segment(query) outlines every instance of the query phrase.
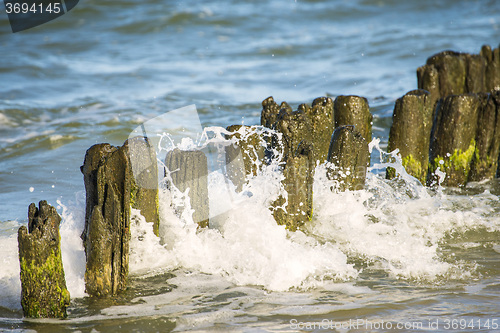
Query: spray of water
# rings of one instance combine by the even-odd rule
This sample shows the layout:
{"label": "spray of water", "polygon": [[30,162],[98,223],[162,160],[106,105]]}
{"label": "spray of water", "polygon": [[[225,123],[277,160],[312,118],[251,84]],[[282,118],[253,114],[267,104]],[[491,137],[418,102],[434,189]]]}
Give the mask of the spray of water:
{"label": "spray of water", "polygon": [[[475,264],[443,256],[441,247],[449,236],[476,228],[500,230],[498,219],[494,219],[492,206],[498,207],[498,197],[486,191],[474,198],[445,194],[442,188],[428,188],[406,173],[396,152],[387,155],[379,146],[379,139],[370,142],[370,149],[380,154],[379,162],[369,168],[365,190],[338,192],[333,190],[335,183],[326,177],[326,164],[316,166],[314,182],[314,213],[312,221],[299,231],[291,232],[276,224],[269,208],[279,195],[283,195],[280,152],[272,152],[277,157],[268,164],[255,160],[260,167],[256,175],[249,175],[242,191],[238,192],[224,172],[224,147],[237,141],[237,137],[226,140],[227,130],[217,127],[208,127],[197,140],[188,139],[175,143],[165,134],[159,135],[158,146],[159,156],[174,148],[206,150],[212,163],[208,176],[211,218],[209,228],[199,229],[192,219],[192,210],[189,203],[189,190],[182,193],[174,188],[167,190],[164,185],[169,176],[168,171],[160,186],[160,237],[154,235],[152,227],[137,210],[132,210],[130,256],[130,273],[136,277],[183,271],[217,276],[235,285],[257,285],[272,291],[313,288],[356,279],[363,270],[379,270],[394,278],[417,280],[462,279],[475,274]],[[62,198],[58,203],[63,220],[61,225],[62,251],[67,283],[73,298],[84,296],[84,281],[85,257],[79,236],[83,227],[85,206],[84,193],[78,193],[75,201],[64,203]],[[0,306],[13,309],[19,309],[20,284],[18,279],[17,236],[1,234],[3,268],[0,272]],[[395,179],[386,180],[383,171],[389,166],[395,169],[398,175]],[[165,167],[160,157],[159,166],[161,171]],[[257,128],[264,133],[271,134],[268,129]],[[475,209],[460,209],[470,205]]]}

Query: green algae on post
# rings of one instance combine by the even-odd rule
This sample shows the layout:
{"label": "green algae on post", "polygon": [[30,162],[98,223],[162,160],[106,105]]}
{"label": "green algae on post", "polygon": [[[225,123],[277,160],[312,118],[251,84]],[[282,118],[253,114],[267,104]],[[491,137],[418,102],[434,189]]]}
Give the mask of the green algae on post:
{"label": "green algae on post", "polygon": [[70,302],[70,294],[66,287],[65,275],[61,256],[59,226],[61,219],[54,207],[48,205],[46,201],[40,201],[38,209],[33,202],[29,207],[28,211],[29,227],[21,226],[18,232],[18,239],[20,266],[20,276],[22,289],[21,303],[25,317],[44,318],[65,318],[67,314],[66,309]]}
{"label": "green algae on post", "polygon": [[[289,104],[283,101],[280,106],[275,102],[272,96],[265,99],[262,103],[263,108],[261,114],[261,125],[269,128],[274,129],[287,135],[285,145],[285,156],[287,152],[287,149],[291,146],[297,147],[298,142],[304,139],[308,140],[312,145],[314,162],[324,163],[327,158],[329,143],[335,127],[333,102],[331,98],[327,97],[318,97],[312,102],[312,106],[305,104],[299,105],[297,111],[293,111]],[[283,123],[283,117],[298,120],[297,124],[306,130],[297,135],[291,135],[298,132],[298,128],[289,131],[284,127],[289,126]],[[289,143],[289,139],[294,141]],[[305,123],[305,127],[301,125]]]}
{"label": "green algae on post", "polygon": [[434,184],[437,179],[434,174],[438,167],[441,171],[446,172],[446,177],[442,185],[449,186],[464,186],[467,182],[472,160],[476,147],[475,141],[480,103],[479,98],[476,94],[464,94],[462,95],[452,95],[438,102],[436,109],[436,119],[432,133],[430,149],[430,159],[431,163],[429,172],[428,181],[429,185]]}
{"label": "green algae on post", "polygon": [[458,186],[465,185],[469,175],[471,162],[476,152],[476,147],[475,140],[472,140],[467,150],[463,151],[460,149],[454,149],[452,154],[449,153],[445,156],[437,156],[432,160],[431,166],[434,171],[438,168],[442,171],[446,173],[446,177],[445,181],[447,186]]}

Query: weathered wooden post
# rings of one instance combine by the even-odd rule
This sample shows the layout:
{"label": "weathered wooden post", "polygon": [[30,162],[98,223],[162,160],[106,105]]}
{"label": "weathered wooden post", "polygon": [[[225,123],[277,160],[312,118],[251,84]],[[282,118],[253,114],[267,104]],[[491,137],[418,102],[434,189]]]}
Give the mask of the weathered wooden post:
{"label": "weathered wooden post", "polygon": [[485,179],[492,179],[497,175],[498,159],[500,148],[500,91],[494,91],[489,94],[484,93],[478,94],[480,101],[477,130],[476,135],[476,151],[473,158],[468,181],[479,181]]}
{"label": "weathered wooden post", "polygon": [[82,235],[87,260],[85,276],[86,292],[92,296],[114,295],[126,288],[128,272],[130,225],[131,173],[130,162],[124,147],[117,148],[107,144],[97,144],[87,150],[84,163],[81,168],[84,178],[87,196],[86,218],[84,231]]}
{"label": "weathered wooden post", "polygon": [[282,102],[280,106],[275,102],[272,96],[268,97],[262,103],[263,108],[261,112],[261,125],[272,129],[274,125],[277,120],[279,112],[284,109],[289,112],[292,112],[292,109],[286,102]]}
{"label": "weathered wooden post", "polygon": [[472,160],[476,150],[476,143],[475,139],[478,120],[478,115],[480,103],[477,95],[473,94],[465,94],[461,95],[452,95],[440,100],[436,108],[436,120],[434,124],[431,136],[430,151],[430,172],[428,178],[428,185],[435,183],[435,172],[438,168],[446,173],[446,177],[442,185],[449,186],[460,186],[466,184],[470,170]]}
{"label": "weathered wooden post", "polygon": [[128,139],[124,144],[124,148],[129,159],[132,172],[131,183],[131,207],[139,210],[147,222],[153,223],[153,230],[155,235],[159,236],[159,213],[158,190],[158,172],[156,152],[146,137],[139,136]]}
{"label": "weathered wooden post", "polygon": [[334,118],[333,102],[331,98],[327,97],[319,97],[314,100],[311,107],[302,106],[306,115],[309,119],[311,124],[313,152],[313,161],[321,163],[325,162],[327,158],[330,140],[334,130],[335,125]]}
{"label": "weathered wooden post", "polygon": [[418,87],[419,89],[423,89],[431,92],[431,98],[435,103],[439,98],[451,95],[465,94],[466,70],[465,55],[452,51],[443,51],[428,58],[425,65],[417,69]]}
{"label": "weathered wooden post", "polygon": [[263,108],[261,115],[261,125],[280,131],[276,126],[281,114],[304,114],[311,129],[312,133],[306,133],[311,140],[313,152],[313,161],[325,162],[327,157],[329,144],[335,126],[333,106],[333,102],[331,98],[327,97],[319,97],[314,100],[311,107],[305,104],[299,105],[298,110],[294,112],[286,102],[282,102],[279,107],[272,97],[269,97],[262,102]]}
{"label": "weathered wooden post", "polygon": [[306,223],[312,219],[313,207],[313,199],[312,192],[315,162],[314,162],[311,144],[301,143],[295,152],[287,155],[285,161],[283,168],[284,179],[283,186],[287,194],[286,207],[282,207],[285,203],[285,199],[282,195],[276,202],[275,201],[273,215],[278,224],[285,225],[288,230],[295,231]]}
{"label": "weathered wooden post", "polygon": [[354,129],[354,126],[342,126],[335,129],[334,133],[331,140],[328,156],[328,160],[331,164],[327,170],[327,175],[330,180],[338,181],[338,191],[352,190],[350,191],[364,189],[367,169],[369,165],[369,153],[368,144],[361,134]]}
{"label": "weathered wooden post", "polygon": [[248,176],[256,176],[259,169],[264,161],[266,146],[266,142],[256,130],[256,129],[250,126],[238,125],[232,125],[225,128],[233,134],[230,134],[225,137],[229,140],[235,139],[235,142],[225,148],[227,173],[233,184],[237,187],[237,191],[241,191],[244,183],[245,183]]}
{"label": "weathered wooden post", "polygon": [[500,46],[493,50],[488,45],[484,45],[481,50],[480,55],[484,58],[486,63],[485,68],[485,91],[488,92],[495,90],[500,90]]}
{"label": "weathered wooden post", "polygon": [[312,137],[311,124],[309,119],[302,110],[291,112],[285,108],[280,111],[273,128],[282,134],[281,142],[274,142],[273,145],[279,145],[283,147],[283,169],[284,179],[282,182],[284,188],[287,193],[288,200],[285,209],[279,208],[283,206],[286,201],[282,195],[274,204],[274,216],[278,224],[282,225],[286,225],[288,229],[295,230],[306,222],[311,219],[312,209],[312,188],[315,162],[313,159]]}
{"label": "weathered wooden post", "polygon": [[492,50],[490,46],[484,45],[478,55],[447,51],[441,52],[428,58],[426,64],[417,69],[418,88],[426,90],[431,93],[431,99],[436,102],[439,98],[444,98],[450,95],[455,95],[469,93],[489,92],[500,89],[500,52],[499,48]]}
{"label": "weathered wooden post", "polygon": [[[398,148],[402,159],[402,163],[408,173],[418,179],[422,184],[426,184],[429,156],[429,148],[433,117],[433,103],[429,92],[424,90],[412,90],[396,101],[393,114],[393,122],[390,131],[388,147],[388,151],[392,151]],[[387,168],[387,177],[392,179],[395,175],[394,168]]]}
{"label": "weathered wooden post", "polygon": [[480,55],[465,54],[466,75],[464,92],[469,93],[475,93],[486,92],[486,82],[485,78],[486,72],[486,61],[484,57]]}
{"label": "weathered wooden post", "polygon": [[334,114],[335,126],[336,128],[341,126],[350,125],[355,127],[355,130],[359,132],[367,142],[371,142],[372,137],[372,123],[373,117],[370,112],[368,102],[366,98],[358,96],[345,96],[341,95],[336,98],[334,102]]}
{"label": "weathered wooden post", "polygon": [[282,140],[283,150],[285,158],[289,154],[295,154],[298,147],[301,142],[308,144],[312,144],[312,135],[313,137],[311,122],[305,113],[301,111],[290,112],[286,109],[282,109],[279,114],[276,122],[272,128],[281,133],[282,133]]}
{"label": "weathered wooden post", "polygon": [[92,296],[116,295],[120,291],[126,289],[128,274],[130,228],[130,207],[138,209],[148,222],[153,223],[153,231],[158,235],[159,224],[158,189],[158,177],[156,153],[146,137],[139,137],[129,138],[121,147],[116,147],[106,143],[102,144],[96,144],[87,150],[83,166],[81,168],[84,178],[86,193],[86,209],[85,226],[81,237],[83,241],[87,260],[85,276],[86,292]]}
{"label": "weathered wooden post", "polygon": [[[495,99],[494,94],[488,97],[485,93],[500,89],[500,47],[493,50],[489,46],[484,45],[479,55],[474,55],[449,51],[445,51],[428,58],[426,64],[417,69],[418,87],[430,91],[432,100],[436,102],[436,112],[440,109],[442,113],[436,115],[433,133],[441,133],[437,137],[433,134],[431,146],[430,168],[432,172],[439,166],[434,158],[439,157],[440,170],[446,169],[447,177],[444,184],[451,186],[463,185],[468,181],[491,178],[498,163],[497,156],[497,120]],[[465,97],[453,97],[453,101],[447,99],[453,95],[463,95],[477,92],[478,96],[472,97],[476,102],[467,102]],[[470,130],[474,126],[478,127],[475,137],[471,137]],[[435,177],[429,174],[428,182],[432,183]],[[453,125],[444,125],[445,121],[450,121]],[[471,142],[463,142],[467,136]],[[465,129],[465,133],[459,134],[461,129]],[[439,155],[445,152],[448,156]],[[453,126],[458,129],[452,131]]]}
{"label": "weathered wooden post", "polygon": [[[207,158],[202,151],[182,151],[177,148],[168,152],[165,161],[165,165],[168,170],[164,171],[169,173],[174,186],[183,193],[189,188],[188,192],[191,208],[195,210],[192,216],[193,220],[200,227],[208,227],[209,223],[209,208],[208,185],[208,163]],[[170,187],[171,183],[166,185]]]}
{"label": "weathered wooden post", "polygon": [[62,318],[67,316],[66,309],[70,302],[70,295],[67,289],[61,254],[59,227],[61,219],[54,207],[48,205],[46,201],[40,201],[38,210],[34,203],[30,204],[28,211],[28,228],[21,226],[18,232],[18,239],[20,266],[20,275],[22,290],[21,303],[25,317]]}
{"label": "weathered wooden post", "polygon": [[431,102],[430,103],[433,110],[435,110],[435,106],[437,102],[441,95],[440,90],[439,77],[439,73],[435,66],[425,64],[417,69],[417,73],[418,89],[421,90],[429,91],[430,95]]}

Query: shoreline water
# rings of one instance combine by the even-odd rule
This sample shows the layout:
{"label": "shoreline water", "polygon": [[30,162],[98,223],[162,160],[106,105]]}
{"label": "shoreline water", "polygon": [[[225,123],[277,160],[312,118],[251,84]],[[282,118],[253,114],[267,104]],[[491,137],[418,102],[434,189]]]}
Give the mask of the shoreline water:
{"label": "shoreline water", "polygon": [[[416,87],[416,70],[431,55],[446,49],[477,54],[483,44],[498,46],[500,6],[497,1],[430,1],[419,2],[369,1],[340,2],[308,1],[252,3],[172,2],[147,1],[139,6],[128,2],[110,3],[91,0],[79,3],[71,12],[45,25],[13,35],[5,18],[0,20],[0,42],[4,51],[0,72],[0,171],[0,251],[3,267],[0,271],[0,330],[113,331],[117,329],[147,331],[294,331],[289,321],[307,322],[363,320],[374,322],[434,322],[441,319],[474,321],[498,318],[499,234],[499,186],[496,180],[428,194],[405,183],[383,181],[382,170],[372,169],[367,190],[357,194],[323,195],[314,210],[318,224],[304,235],[293,237],[269,222],[273,219],[250,203],[230,219],[219,223],[216,230],[196,236],[181,228],[174,239],[178,245],[167,250],[155,242],[137,245],[130,289],[121,298],[96,302],[84,296],[83,281],[84,254],[78,240],[83,226],[84,204],[83,177],[79,171],[86,149],[101,141],[120,146],[133,129],[149,119],[185,105],[196,104],[203,126],[250,125],[259,124],[260,101],[268,96],[288,101],[295,110],[299,103],[324,95],[354,94],[367,97],[374,117],[373,134],[385,152],[395,99]],[[23,320],[19,300],[17,229],[27,222],[27,206],[46,198],[62,216],[63,259],[72,298],[67,321]],[[269,232],[264,239],[251,237],[261,229]],[[477,325],[460,331],[495,330]],[[372,163],[380,160],[376,150],[372,155]],[[361,328],[356,331],[382,331],[376,328]],[[161,251],[164,255],[153,258],[148,254]]]}

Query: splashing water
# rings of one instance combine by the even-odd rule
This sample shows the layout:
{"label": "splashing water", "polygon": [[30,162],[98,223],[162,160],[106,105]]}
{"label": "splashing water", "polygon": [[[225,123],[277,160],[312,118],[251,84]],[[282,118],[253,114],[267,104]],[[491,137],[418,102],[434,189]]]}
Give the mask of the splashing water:
{"label": "splashing water", "polygon": [[[210,228],[198,229],[191,217],[188,194],[160,187],[160,237],[154,236],[152,226],[136,210],[132,210],[130,256],[130,274],[136,277],[153,276],[167,272],[193,272],[218,276],[235,285],[257,285],[271,291],[301,290],[329,285],[333,282],[353,281],[364,271],[381,271],[393,278],[434,281],[454,279],[466,279],[476,275],[477,264],[445,255],[442,246],[453,235],[480,228],[490,231],[499,231],[500,225],[494,215],[500,205],[498,197],[487,191],[473,198],[446,194],[441,188],[434,189],[426,188],[405,172],[395,152],[388,154],[380,150],[378,139],[370,142],[370,150],[379,152],[381,162],[369,167],[365,190],[337,192],[331,190],[334,183],[326,177],[326,164],[316,166],[314,182],[314,213],[312,221],[299,231],[290,232],[275,222],[270,209],[271,203],[283,192],[280,158],[276,158],[268,165],[262,164],[256,176],[249,176],[241,192],[226,178],[220,163],[212,163],[215,169],[208,173],[210,210],[217,213],[211,215]],[[85,205],[84,193],[78,193],[76,202],[67,204],[58,202],[63,220],[61,226],[62,250],[68,288],[73,298],[84,297],[84,281],[85,257],[79,236],[83,225]],[[209,149],[209,157],[215,161],[224,161],[224,147],[239,140],[233,136],[230,141],[225,138],[228,133],[224,128],[212,127],[206,129],[198,142],[184,140],[179,144],[188,149]],[[18,298],[20,293],[18,278],[17,254],[14,250],[3,256],[8,268],[0,273],[0,290],[4,296],[0,305],[9,308],[19,308]],[[398,177],[389,181],[383,177],[383,170],[389,166],[397,170]],[[16,246],[16,237],[2,238],[13,250]],[[182,215],[173,207],[185,206]],[[474,200],[474,209],[460,209],[471,205],[470,200]],[[168,150],[180,146],[172,144]]]}
{"label": "splashing water", "polygon": [[[425,280],[468,278],[473,273],[475,265],[442,257],[439,246],[449,234],[474,228],[485,227],[492,221],[481,212],[451,210],[448,203],[456,199],[444,194],[441,188],[432,190],[421,185],[417,180],[406,173],[396,152],[389,154],[381,151],[377,139],[370,143],[370,150],[379,151],[382,161],[391,159],[395,161],[375,164],[369,169],[366,190],[337,193],[331,190],[333,183],[326,176],[325,164],[317,165],[314,182],[314,218],[302,231],[290,232],[275,223],[269,207],[283,189],[280,184],[279,159],[261,169],[256,176],[250,177],[242,192],[237,193],[234,186],[227,188],[228,181],[220,170],[209,173],[210,209],[221,213],[211,219],[209,229],[197,230],[194,223],[176,215],[172,207],[172,201],[184,200],[181,205],[187,206],[186,196],[176,198],[166,190],[160,192],[162,228],[160,238],[155,238],[145,221],[137,217],[135,228],[150,236],[133,237],[132,249],[149,248],[134,254],[131,272],[140,274],[152,267],[159,270],[179,268],[219,275],[238,285],[262,285],[265,289],[283,291],[292,288],[305,288],[320,285],[322,281],[355,279],[363,269],[382,270],[395,278]],[[220,146],[215,150],[219,159],[228,141],[223,136],[229,133],[224,128],[209,127],[202,136],[206,140],[197,147],[206,147],[209,143]],[[391,181],[383,178],[376,172],[389,166],[395,168],[399,176]],[[498,202],[498,197],[485,193],[484,202]],[[141,254],[159,253],[151,263]]]}

